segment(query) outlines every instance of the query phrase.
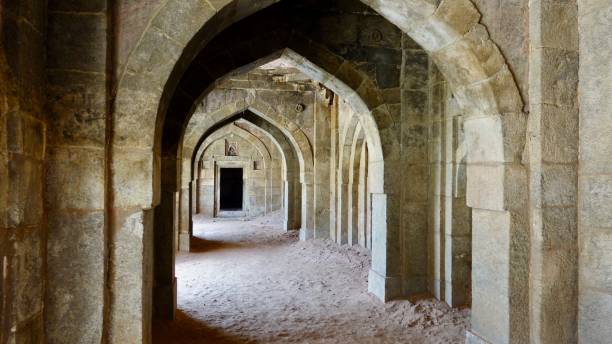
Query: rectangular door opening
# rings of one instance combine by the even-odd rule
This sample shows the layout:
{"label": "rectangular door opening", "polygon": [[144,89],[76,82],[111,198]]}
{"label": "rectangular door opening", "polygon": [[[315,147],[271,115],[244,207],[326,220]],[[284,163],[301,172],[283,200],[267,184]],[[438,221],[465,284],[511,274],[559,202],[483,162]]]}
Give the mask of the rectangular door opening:
{"label": "rectangular door opening", "polygon": [[220,211],[243,211],[243,168],[220,168]]}

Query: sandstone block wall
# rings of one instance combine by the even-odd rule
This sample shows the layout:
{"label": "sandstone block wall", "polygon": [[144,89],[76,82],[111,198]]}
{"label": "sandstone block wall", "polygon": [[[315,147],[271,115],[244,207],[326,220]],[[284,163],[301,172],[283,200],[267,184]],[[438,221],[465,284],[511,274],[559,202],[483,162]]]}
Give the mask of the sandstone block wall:
{"label": "sandstone block wall", "polygon": [[[368,233],[367,223],[373,224],[371,237],[374,256],[371,289],[384,299],[422,289],[455,301],[454,276],[447,276],[448,266],[466,262],[450,258],[462,239],[451,231],[463,227],[469,217],[463,202],[472,208],[472,272],[473,322],[469,342],[517,343],[528,342],[606,342],[610,336],[609,238],[610,190],[610,49],[610,6],[608,1],[425,0],[282,2],[282,8],[249,18],[248,30],[220,34],[228,50],[206,48],[205,59],[195,59],[197,51],[231,23],[271,5],[274,1],[116,1],[111,9],[105,1],[64,0],[48,2],[2,0],[0,6],[0,255],[4,269],[1,285],[0,341],[33,342],[147,342],[154,282],[157,295],[173,295],[173,255],[179,227],[188,226],[193,190],[183,187],[179,166],[188,166],[181,155],[181,130],[193,104],[217,77],[287,47],[322,69],[311,69],[311,77],[325,83],[345,100],[361,99],[363,112],[372,112],[385,161],[367,160],[372,168],[384,164],[384,173],[377,176],[358,171],[361,189],[384,176],[387,186],[354,203],[355,193],[343,192],[358,215],[364,201],[372,212],[365,212],[366,230],[358,225],[358,233]],[[309,211],[303,217],[311,237],[334,237],[338,231],[335,220],[344,210],[337,209],[339,157],[341,126],[337,107],[315,102],[312,116],[302,120],[291,107],[277,108],[299,126],[315,156],[330,156],[329,164],[312,160],[313,173],[288,177],[297,165],[287,165],[287,190],[300,188],[293,200],[302,201],[302,185],[289,185],[289,178],[312,177],[304,186]],[[460,147],[461,126],[430,107],[437,88],[424,75],[433,61],[440,70],[456,103],[460,105],[467,150],[465,194],[454,178],[461,178],[462,164],[451,153]],[[172,313],[173,298],[157,298],[158,313]],[[179,82],[192,57],[198,79]],[[161,245],[155,256],[165,262],[152,273],[153,247]],[[375,145],[363,147],[361,156],[375,156]],[[349,145],[355,163],[358,147]],[[159,225],[171,231],[153,231]],[[331,184],[329,194],[320,191]]]}
{"label": "sandstone block wall", "polygon": [[44,341],[44,297],[46,290],[46,239],[47,235],[46,212],[44,205],[45,161],[47,154],[47,115],[45,109],[45,50],[44,43],[47,9],[45,3],[37,1],[1,1],[0,6],[0,263],[2,267],[0,286],[0,343],[40,343]]}
{"label": "sandstone block wall", "polygon": [[612,96],[612,39],[612,4],[608,1],[588,1],[578,0],[579,54],[580,63],[579,76],[580,127],[579,132],[578,209],[579,290],[578,309],[578,340],[582,343],[605,343],[612,338],[612,295],[612,149]]}

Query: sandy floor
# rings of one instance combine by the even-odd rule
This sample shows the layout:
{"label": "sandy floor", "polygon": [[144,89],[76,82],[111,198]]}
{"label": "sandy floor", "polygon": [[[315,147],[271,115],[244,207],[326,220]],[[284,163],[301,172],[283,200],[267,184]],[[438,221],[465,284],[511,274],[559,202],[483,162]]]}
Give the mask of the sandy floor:
{"label": "sandy floor", "polygon": [[432,300],[417,301],[415,305],[407,301],[397,301],[383,304],[367,292],[367,275],[370,259],[369,252],[365,249],[342,247],[323,241],[299,242],[295,233],[284,233],[273,216],[245,221],[223,221],[213,222],[196,219],[195,233],[197,237],[194,252],[177,256],[176,271],[178,282],[178,313],[176,321],[169,323],[156,322],[154,326],[154,343],[163,343],[462,343],[469,316],[469,310],[458,311]]}

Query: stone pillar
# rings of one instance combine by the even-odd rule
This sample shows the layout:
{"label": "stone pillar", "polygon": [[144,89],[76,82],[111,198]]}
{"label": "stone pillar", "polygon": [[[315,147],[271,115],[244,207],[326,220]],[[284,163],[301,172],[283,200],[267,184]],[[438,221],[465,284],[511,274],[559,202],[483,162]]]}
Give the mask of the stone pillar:
{"label": "stone pillar", "polygon": [[335,224],[336,230],[335,237],[338,244],[343,245],[348,243],[349,236],[350,208],[350,195],[353,189],[349,184],[349,176],[351,151],[358,122],[356,115],[350,105],[343,101],[338,112],[339,132],[337,154],[337,162],[335,174],[336,176],[336,203],[335,207],[336,215]]}
{"label": "stone pillar", "polygon": [[285,231],[292,229],[292,224],[291,222],[289,206],[290,201],[289,194],[289,186],[287,180],[283,180],[281,188],[283,206],[282,204],[283,217],[284,221],[283,227]]}
{"label": "stone pillar", "polygon": [[289,230],[297,230],[301,229],[302,223],[301,225],[302,218],[301,211],[302,213],[302,208],[301,204],[303,199],[303,194],[301,190],[302,186],[294,172],[291,172],[288,176],[288,180],[286,184],[287,188],[287,212],[289,224],[288,227]]}
{"label": "stone pillar", "polygon": [[[283,192],[284,178],[285,176],[282,161],[281,163],[282,156],[279,155],[278,159],[273,159],[274,168],[272,172],[271,183],[272,188],[271,192],[272,206],[272,211],[279,211],[283,209]],[[278,152],[280,155],[280,150]]]}
{"label": "stone pillar", "polygon": [[366,215],[365,219],[366,223],[365,222],[366,240],[366,246],[368,249],[372,249],[372,242],[373,238],[372,227],[372,203],[371,196],[372,194],[369,187],[370,183],[368,178],[369,170],[369,165],[368,168],[367,173],[365,177],[365,207]]}
{"label": "stone pillar", "polygon": [[337,231],[336,227],[337,211],[336,207],[337,205],[337,180],[338,158],[338,138],[339,132],[338,128],[339,106],[339,97],[334,97],[330,113],[330,151],[329,168],[330,172],[329,179],[329,236],[331,240],[337,241]]}
{"label": "stone pillar", "polygon": [[[612,337],[612,266],[612,82],[612,42],[610,38],[612,34],[612,2],[604,0],[592,1],[578,0],[578,15],[580,51],[579,83],[580,123],[578,190],[579,287],[578,316],[578,343],[609,343]],[[559,223],[560,228],[567,229],[565,221]],[[574,236],[569,236],[565,241],[569,242]]]}
{"label": "stone pillar", "polygon": [[[45,106],[45,24],[46,2],[20,1],[1,1],[0,20],[0,261],[2,272],[0,287],[0,343],[44,343],[45,261],[47,230],[43,200],[47,135],[48,110]],[[68,231],[79,229],[73,224]],[[69,220],[68,213],[60,220]],[[83,243],[81,236],[77,236],[78,242]]]}
{"label": "stone pillar", "polygon": [[429,190],[428,186],[429,174],[429,163],[427,157],[427,146],[429,131],[427,120],[429,92],[428,74],[429,68],[429,59],[427,53],[408,38],[404,36],[402,43],[401,104],[400,119],[394,144],[399,145],[399,156],[391,158],[397,163],[389,164],[385,160],[385,168],[396,168],[400,171],[388,173],[392,179],[388,181],[390,188],[397,190],[397,200],[398,224],[400,228],[399,237],[401,258],[402,292],[404,296],[419,294],[427,291],[428,257],[428,226]]}
{"label": "stone pillar", "polygon": [[[316,96],[314,118],[314,199],[314,214],[315,218],[314,227],[314,238],[321,239],[325,239],[330,238],[330,211],[329,207],[330,201],[329,185],[331,166],[330,168],[331,140],[331,124],[330,107],[334,105],[329,103],[334,101],[334,94],[325,88],[321,88],[320,92],[315,93]],[[328,100],[326,97],[332,97]]]}
{"label": "stone pillar", "polygon": [[[503,115],[466,118],[464,126],[468,143],[467,174],[467,203],[472,209],[472,326],[467,338],[476,344],[479,340],[492,343],[526,343],[529,330],[529,274],[527,267],[529,263],[529,249],[528,210],[527,172],[520,160],[520,149],[503,151],[507,147],[523,147],[524,138],[522,130],[515,130],[522,127],[525,120],[524,114],[508,114]],[[506,146],[505,142],[513,142],[512,145]]]}
{"label": "stone pillar", "polygon": [[153,314],[155,318],[171,320],[174,319],[174,312],[176,308],[176,293],[175,260],[174,253],[178,248],[178,214],[179,192],[170,192],[161,196],[161,203],[156,207],[154,215],[154,222],[155,226],[154,235],[154,246],[155,258],[153,291],[154,305]]}
{"label": "stone pillar", "polygon": [[578,35],[577,6],[575,0],[561,2],[550,0],[544,0],[530,3],[529,10],[530,37],[529,72],[529,100],[530,111],[528,127],[529,138],[530,200],[531,243],[530,264],[531,283],[530,288],[530,338],[532,343],[565,343],[576,342],[578,276],[577,255],[577,215],[578,109],[577,89],[578,83]]}
{"label": "stone pillar", "polygon": [[203,161],[204,167],[202,171],[202,177],[200,181],[200,202],[201,208],[200,213],[204,215],[205,217],[210,218],[214,217],[215,197],[215,176],[214,161]]}
{"label": "stone pillar", "polygon": [[[349,243],[349,218],[350,214],[349,209],[349,193],[351,188],[349,184],[343,180],[344,176],[339,178],[339,184],[337,208],[339,213],[337,224],[337,243],[343,245]],[[343,173],[340,170],[339,174]]]}
{"label": "stone pillar", "polygon": [[302,183],[302,208],[301,219],[300,240],[309,240],[314,238],[314,222],[315,218],[314,213],[314,184],[310,183]]}
{"label": "stone pillar", "polygon": [[[274,197],[273,198],[274,191],[274,184],[273,186],[275,176],[273,172],[276,167],[275,160],[271,157],[269,163],[266,167],[265,173],[266,195],[266,204],[265,215],[269,214],[273,211],[274,205],[273,207]],[[272,154],[272,146],[267,144],[265,143],[271,154]],[[262,141],[264,139],[260,138]]]}
{"label": "stone pillar", "polygon": [[198,200],[197,193],[198,195],[198,180],[197,178],[195,179],[190,181],[189,186],[190,184],[190,207],[189,212],[190,210],[189,224],[190,232],[192,232],[193,223],[192,218],[193,216],[197,214]]}
{"label": "stone pillar", "polygon": [[462,117],[458,115],[453,116],[449,111],[445,123],[445,154],[444,221],[444,301],[453,308],[468,304],[471,287],[471,229],[472,225],[471,216],[471,210],[467,205],[465,194],[466,182],[465,149],[462,127]]}
{"label": "stone pillar", "polygon": [[356,131],[351,148],[349,168],[348,184],[349,192],[348,205],[349,213],[347,221],[348,233],[348,245],[358,245],[359,227],[358,227],[360,215],[358,206],[359,200],[359,177],[362,148],[365,142],[361,128]]}
{"label": "stone pillar", "polygon": [[180,251],[185,252],[189,252],[190,230],[190,195],[191,193],[190,188],[186,188],[179,191],[179,212],[178,216],[179,224],[179,229],[178,246]]}
{"label": "stone pillar", "polygon": [[399,256],[397,246],[392,243],[389,238],[397,234],[397,227],[391,227],[388,222],[388,199],[386,194],[373,193],[371,197],[372,221],[372,264],[368,278],[368,291],[372,293],[380,299],[386,302],[400,295],[401,287],[401,280],[397,272]]}
{"label": "stone pillar", "polygon": [[[121,272],[116,271],[109,275],[109,255],[113,260],[121,251],[121,247],[113,247],[109,253],[108,244],[106,185],[107,165],[105,147],[107,143],[106,129],[109,107],[107,93],[109,40],[107,1],[96,2],[59,0],[49,3],[47,47],[49,129],[48,156],[46,176],[46,203],[48,223],[46,318],[46,343],[96,343],[103,342],[104,317],[109,305],[108,282],[113,283]],[[121,228],[113,236],[122,237],[125,233]],[[139,294],[141,291],[141,275],[137,275]],[[142,317],[140,310],[131,314],[138,318]],[[134,333],[140,339],[142,327]],[[115,330],[114,324],[108,324],[110,332]],[[114,214],[117,220],[123,216]]]}
{"label": "stone pillar", "polygon": [[357,222],[358,230],[358,241],[359,245],[365,248],[370,248],[370,235],[368,231],[368,224],[367,226],[369,215],[367,177],[368,168],[367,145],[364,142],[360,155],[360,159],[358,183],[358,188],[357,195],[358,193],[357,210],[358,218]]}
{"label": "stone pillar", "polygon": [[428,288],[430,293],[438,300],[443,300],[444,286],[444,257],[442,216],[444,215],[443,208],[442,188],[443,186],[443,150],[442,119],[444,115],[444,105],[445,101],[443,89],[445,87],[440,74],[432,64],[432,70],[429,75],[430,84],[429,105],[430,116],[429,125],[431,134],[428,140],[430,169],[429,190],[430,196],[428,229]]}
{"label": "stone pillar", "polygon": [[[361,183],[360,185],[357,179],[352,185],[351,205],[351,225],[350,236],[349,241],[350,245],[361,245],[360,242],[361,237],[359,224],[363,215],[360,211],[359,203],[360,195]],[[356,171],[358,179],[358,175],[359,171]],[[357,163],[357,168],[359,166]]]}

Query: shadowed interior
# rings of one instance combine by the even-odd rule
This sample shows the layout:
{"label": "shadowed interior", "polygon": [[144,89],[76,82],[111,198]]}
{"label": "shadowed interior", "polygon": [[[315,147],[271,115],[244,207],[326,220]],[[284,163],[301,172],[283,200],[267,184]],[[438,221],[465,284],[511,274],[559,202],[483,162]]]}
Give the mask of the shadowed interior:
{"label": "shadowed interior", "polygon": [[220,168],[220,210],[225,211],[238,211],[243,209],[243,168]]}

